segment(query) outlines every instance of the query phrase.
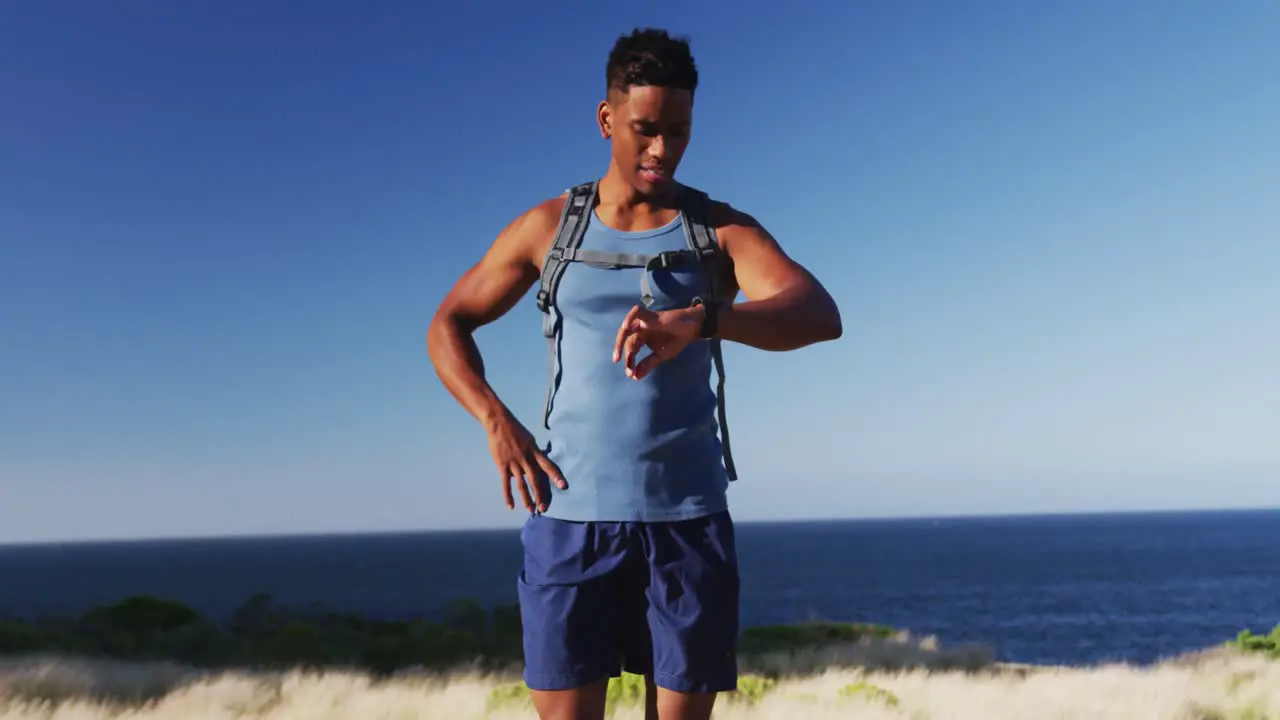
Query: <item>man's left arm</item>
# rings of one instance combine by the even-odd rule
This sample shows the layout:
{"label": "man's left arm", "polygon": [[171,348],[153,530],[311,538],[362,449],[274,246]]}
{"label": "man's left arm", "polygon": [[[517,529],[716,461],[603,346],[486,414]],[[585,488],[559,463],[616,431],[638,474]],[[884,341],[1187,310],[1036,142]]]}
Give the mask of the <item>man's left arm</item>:
{"label": "man's left arm", "polygon": [[788,256],[768,231],[757,221],[746,213],[721,205],[716,229],[722,248],[732,260],[733,276],[746,301],[726,304],[718,310],[718,338],[769,351],[785,351],[839,338],[842,333],[842,319],[834,299],[811,272]]}
{"label": "man's left arm", "polygon": [[[829,293],[811,273],[788,256],[770,234],[752,217],[721,204],[711,215],[721,246],[731,260],[733,280],[716,312],[715,337],[769,351],[785,351],[839,338],[843,332],[839,310]],[[657,365],[675,356],[701,335],[707,305],[656,312],[637,304],[620,323],[613,350],[613,362],[623,362],[627,376],[641,380]],[[642,346],[648,346],[653,352],[637,363],[637,354]],[[739,290],[747,297],[745,302],[731,303]]]}

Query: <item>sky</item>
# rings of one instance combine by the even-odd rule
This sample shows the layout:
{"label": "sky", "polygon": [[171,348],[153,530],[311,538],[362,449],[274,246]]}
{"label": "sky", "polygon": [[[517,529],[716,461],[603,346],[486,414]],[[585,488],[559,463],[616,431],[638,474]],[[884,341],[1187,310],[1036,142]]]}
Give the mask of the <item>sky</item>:
{"label": "sky", "polygon": [[[844,315],[841,340],[785,354],[727,347],[729,424],[740,478],[729,493],[738,520],[875,517],[1279,506],[1280,494],[1280,82],[1280,4],[1250,1],[1028,3],[1009,0],[768,4],[471,2],[440,10],[421,2],[54,2],[5,3],[0,34],[0,541],[517,527],[525,516],[505,508],[483,431],[438,382],[425,351],[425,329],[444,294],[510,220],[537,202],[606,171],[609,150],[593,125],[608,53],[617,36],[641,25],[689,36],[700,73],[693,142],[677,177],[755,215],[833,293]],[[538,435],[546,349],[532,297],[477,335],[495,390]]]}

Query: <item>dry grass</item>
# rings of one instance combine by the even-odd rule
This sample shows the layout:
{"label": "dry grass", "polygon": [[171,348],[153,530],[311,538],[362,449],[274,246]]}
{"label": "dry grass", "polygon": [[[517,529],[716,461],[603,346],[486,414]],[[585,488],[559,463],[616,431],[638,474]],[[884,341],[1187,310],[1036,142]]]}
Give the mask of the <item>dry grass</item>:
{"label": "dry grass", "polygon": [[[1220,650],[1148,667],[1113,665],[1083,668],[1016,668],[988,663],[979,648],[944,652],[927,642],[902,637],[796,656],[765,658],[751,669],[787,672],[776,684],[753,675],[745,677],[740,692],[724,696],[715,717],[730,720],[754,718],[919,718],[967,720],[1086,718],[1090,720],[1259,720],[1280,718],[1280,662]],[[354,671],[264,673],[243,671],[203,673],[168,664],[147,665],[36,657],[0,662],[0,720],[120,720],[260,718],[274,720],[465,718],[515,719],[535,717],[513,676],[487,677],[463,673],[448,678],[402,675],[380,683]],[[623,704],[615,709],[617,720],[643,717],[637,708]],[[834,663],[828,670],[815,670],[824,662]]]}

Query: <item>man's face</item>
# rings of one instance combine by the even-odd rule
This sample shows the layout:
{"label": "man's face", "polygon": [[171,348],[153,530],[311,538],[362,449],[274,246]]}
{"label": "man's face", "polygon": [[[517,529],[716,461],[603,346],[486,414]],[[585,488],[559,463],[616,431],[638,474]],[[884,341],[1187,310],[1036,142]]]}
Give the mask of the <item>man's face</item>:
{"label": "man's face", "polygon": [[628,92],[611,90],[608,101],[601,105],[599,117],[602,133],[611,139],[613,161],[624,178],[643,196],[651,197],[663,194],[672,184],[676,169],[689,143],[692,119],[692,94],[686,90],[647,86],[632,86]]}

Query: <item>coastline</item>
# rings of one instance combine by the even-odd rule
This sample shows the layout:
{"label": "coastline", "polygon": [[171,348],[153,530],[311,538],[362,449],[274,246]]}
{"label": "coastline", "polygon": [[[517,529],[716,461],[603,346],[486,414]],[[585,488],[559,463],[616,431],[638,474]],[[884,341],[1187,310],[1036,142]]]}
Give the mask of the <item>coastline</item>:
{"label": "coastline", "polygon": [[[306,612],[274,606],[268,596],[253,596],[225,623],[213,623],[183,605],[140,595],[74,618],[0,622],[0,718],[7,720],[75,720],[239,717],[284,720],[311,718],[530,718],[528,691],[519,680],[518,631],[509,607],[485,608],[458,600],[441,619],[375,620],[350,614]],[[1280,714],[1280,626],[1268,636],[1246,632],[1217,646],[1144,665],[1113,663],[1071,667],[1000,662],[983,646],[940,647],[935,638],[868,623],[804,623],[746,629],[742,635],[740,688],[718,702],[717,718],[846,717],[853,708],[868,718],[995,718],[1056,717],[1194,720],[1256,719]],[[610,683],[614,718],[640,717],[641,678],[625,675]]]}

